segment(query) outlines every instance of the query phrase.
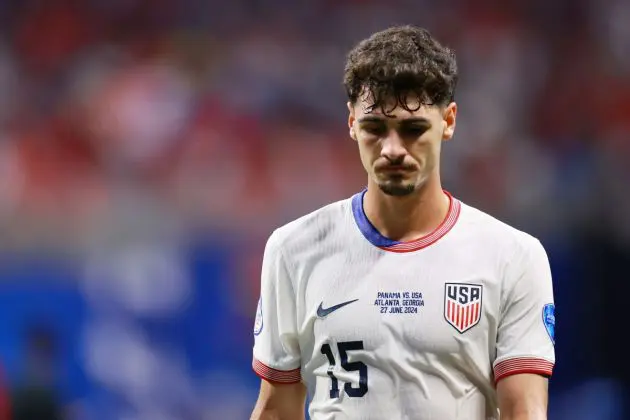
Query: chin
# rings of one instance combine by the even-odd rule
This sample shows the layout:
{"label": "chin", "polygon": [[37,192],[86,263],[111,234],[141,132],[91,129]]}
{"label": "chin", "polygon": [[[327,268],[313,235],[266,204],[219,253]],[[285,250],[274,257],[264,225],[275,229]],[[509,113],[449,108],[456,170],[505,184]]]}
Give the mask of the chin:
{"label": "chin", "polygon": [[387,195],[392,196],[401,197],[406,196],[412,194],[416,190],[416,186],[410,183],[408,184],[383,183],[378,185],[380,190]]}

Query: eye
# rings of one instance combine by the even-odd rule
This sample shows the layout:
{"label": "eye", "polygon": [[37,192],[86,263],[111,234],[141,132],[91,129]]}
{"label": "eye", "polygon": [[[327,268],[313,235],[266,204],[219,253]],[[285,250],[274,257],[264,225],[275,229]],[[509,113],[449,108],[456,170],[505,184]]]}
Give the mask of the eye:
{"label": "eye", "polygon": [[427,132],[427,127],[421,126],[407,126],[409,127],[405,127],[401,128],[401,135],[407,137],[418,137],[422,135],[426,130]]}
{"label": "eye", "polygon": [[378,124],[369,124],[363,126],[362,129],[366,132],[373,135],[383,135],[386,131],[386,129],[384,125]]}

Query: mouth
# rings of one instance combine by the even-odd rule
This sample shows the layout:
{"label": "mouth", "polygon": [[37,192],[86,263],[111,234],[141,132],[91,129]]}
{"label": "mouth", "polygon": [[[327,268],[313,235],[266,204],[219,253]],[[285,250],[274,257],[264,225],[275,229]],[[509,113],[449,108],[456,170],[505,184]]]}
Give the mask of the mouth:
{"label": "mouth", "polygon": [[387,166],[385,167],[379,168],[380,171],[387,172],[407,172],[412,170],[413,169],[405,166]]}

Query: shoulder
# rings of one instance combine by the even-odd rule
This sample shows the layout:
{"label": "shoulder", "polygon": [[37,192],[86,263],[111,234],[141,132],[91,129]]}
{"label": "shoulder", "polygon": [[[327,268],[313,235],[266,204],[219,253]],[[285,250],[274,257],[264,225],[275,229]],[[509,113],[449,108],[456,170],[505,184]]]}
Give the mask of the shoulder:
{"label": "shoulder", "polygon": [[485,212],[467,204],[461,203],[462,208],[459,222],[463,232],[474,237],[479,246],[495,248],[508,257],[512,256],[529,254],[533,252],[537,253],[544,249],[539,239],[529,233],[512,226],[507,223],[496,218]]}
{"label": "shoulder", "polygon": [[507,287],[513,287],[527,273],[534,273],[534,280],[531,284],[540,284],[549,278],[549,261],[546,251],[538,238],[522,230],[516,228],[474,207],[462,204],[460,233],[467,238],[471,254],[480,261],[484,261],[495,269],[499,278],[512,285]]}
{"label": "shoulder", "polygon": [[342,200],[331,203],[311,212],[275,229],[269,238],[268,245],[280,250],[284,253],[289,252],[293,253],[320,246],[327,241],[339,233],[340,230],[347,226],[351,209],[351,199],[347,198]]}

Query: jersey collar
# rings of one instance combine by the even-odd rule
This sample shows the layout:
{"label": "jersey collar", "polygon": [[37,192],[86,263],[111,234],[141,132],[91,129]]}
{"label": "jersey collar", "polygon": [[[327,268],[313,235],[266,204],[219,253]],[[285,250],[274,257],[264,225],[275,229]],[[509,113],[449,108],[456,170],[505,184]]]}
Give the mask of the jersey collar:
{"label": "jersey collar", "polygon": [[461,209],[461,203],[446,191],[444,191],[449,199],[449,208],[446,217],[434,231],[422,237],[415,240],[403,242],[392,240],[384,236],[374,227],[365,214],[363,206],[364,196],[367,190],[367,188],[352,197],[352,210],[354,219],[359,229],[365,238],[375,246],[384,250],[399,253],[416,251],[429,246],[436,242],[449,232],[458,220]]}

